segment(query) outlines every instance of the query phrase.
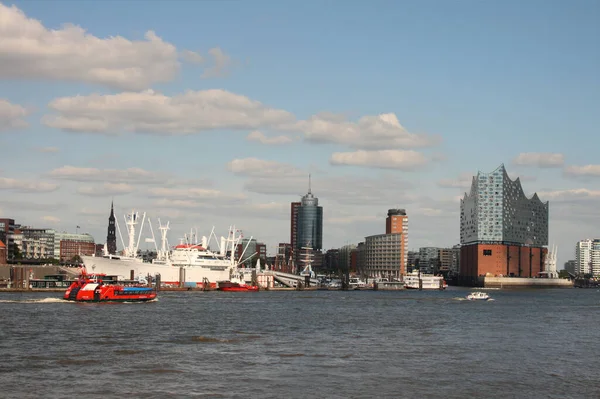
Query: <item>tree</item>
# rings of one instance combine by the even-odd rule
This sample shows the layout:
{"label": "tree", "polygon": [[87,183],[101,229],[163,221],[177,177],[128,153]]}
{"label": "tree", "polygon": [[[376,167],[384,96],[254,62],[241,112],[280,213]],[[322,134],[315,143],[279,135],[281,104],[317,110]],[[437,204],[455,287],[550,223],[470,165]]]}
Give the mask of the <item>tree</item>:
{"label": "tree", "polygon": [[19,260],[22,259],[22,253],[18,245],[14,245],[13,256],[13,257],[15,260]]}
{"label": "tree", "polygon": [[78,255],[76,255],[71,258],[71,263],[78,264],[82,263],[83,262],[80,256]]}
{"label": "tree", "polygon": [[570,277],[568,271],[563,269],[558,272],[559,278],[568,278]]}

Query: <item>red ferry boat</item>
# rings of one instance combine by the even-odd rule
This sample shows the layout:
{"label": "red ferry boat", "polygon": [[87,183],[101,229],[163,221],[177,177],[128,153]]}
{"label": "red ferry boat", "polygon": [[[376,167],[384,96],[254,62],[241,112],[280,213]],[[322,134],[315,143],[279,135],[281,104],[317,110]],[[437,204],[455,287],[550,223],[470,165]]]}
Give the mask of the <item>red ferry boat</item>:
{"label": "red ferry boat", "polygon": [[219,281],[218,284],[218,290],[223,291],[235,292],[248,291],[259,291],[259,287],[254,285],[249,285],[244,282],[230,281]]}
{"label": "red ferry boat", "polygon": [[140,302],[149,301],[155,299],[157,295],[157,291],[150,287],[138,286],[127,286],[115,284],[106,284],[96,275],[88,275],[83,268],[80,276],[65,292],[63,298],[66,300],[82,302]]}

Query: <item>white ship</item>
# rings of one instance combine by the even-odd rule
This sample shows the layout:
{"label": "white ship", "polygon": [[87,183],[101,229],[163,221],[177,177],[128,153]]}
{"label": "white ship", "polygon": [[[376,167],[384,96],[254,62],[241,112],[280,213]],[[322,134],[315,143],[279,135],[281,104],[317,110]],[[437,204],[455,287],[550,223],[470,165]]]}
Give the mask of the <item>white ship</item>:
{"label": "white ship", "polygon": [[[162,284],[174,286],[199,287],[206,287],[205,283],[215,288],[217,281],[229,280],[231,272],[238,266],[235,260],[235,249],[241,237],[241,233],[233,227],[229,229],[228,238],[222,236],[217,251],[212,251],[209,246],[210,239],[202,237],[202,244],[193,241],[193,237],[186,237],[182,243],[169,250],[167,236],[169,225],[163,226],[159,222],[161,233],[161,249],[157,249],[157,258],[150,263],[142,260],[137,254],[143,226],[146,218],[144,212],[139,234],[136,240],[136,227],[140,215],[135,211],[125,217],[128,228],[129,243],[125,247],[118,223],[117,228],[124,247],[123,256],[106,254],[100,257],[92,256],[81,256],[85,266],[88,271],[114,276],[118,276],[119,280],[155,278],[159,275]],[[155,242],[153,230],[149,221],[152,237],[145,242]],[[215,237],[213,228],[210,238]]]}
{"label": "white ship", "polygon": [[446,288],[447,284],[444,280],[442,276],[436,276],[432,274],[423,274],[418,271],[414,271],[408,274],[404,278],[405,288],[410,289],[435,290],[442,290]]}

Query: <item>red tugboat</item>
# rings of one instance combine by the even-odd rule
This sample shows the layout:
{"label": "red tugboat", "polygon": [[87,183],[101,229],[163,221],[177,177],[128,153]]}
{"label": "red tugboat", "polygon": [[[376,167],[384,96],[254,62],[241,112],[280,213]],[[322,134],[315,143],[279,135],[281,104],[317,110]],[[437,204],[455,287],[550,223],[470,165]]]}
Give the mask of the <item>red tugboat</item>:
{"label": "red tugboat", "polygon": [[218,290],[223,291],[235,292],[244,291],[259,291],[259,286],[249,285],[243,283],[231,281],[222,281],[218,283]]}
{"label": "red tugboat", "polygon": [[82,269],[80,277],[67,289],[63,297],[66,300],[81,302],[143,302],[152,300],[156,298],[157,294],[156,290],[150,287],[136,286],[126,286],[114,284],[106,284],[95,275],[88,275],[85,269]]}
{"label": "red tugboat", "polygon": [[223,291],[235,292],[248,291],[259,291],[259,286],[253,285],[249,285],[245,283],[242,272],[238,277],[231,277],[230,280],[218,282],[218,290]]}

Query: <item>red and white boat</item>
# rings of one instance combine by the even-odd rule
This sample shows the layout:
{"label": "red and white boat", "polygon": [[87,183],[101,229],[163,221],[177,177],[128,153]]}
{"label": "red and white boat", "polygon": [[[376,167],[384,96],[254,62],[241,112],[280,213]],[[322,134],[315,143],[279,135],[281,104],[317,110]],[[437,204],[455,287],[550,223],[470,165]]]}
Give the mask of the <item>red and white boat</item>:
{"label": "red and white boat", "polygon": [[71,301],[84,302],[143,302],[152,300],[156,298],[157,294],[156,290],[152,288],[139,285],[125,286],[126,285],[104,283],[102,279],[103,275],[88,275],[85,269],[82,269],[80,277],[70,285],[64,294],[63,299]]}
{"label": "red and white boat", "polygon": [[232,276],[229,280],[223,281],[218,281],[218,290],[223,291],[235,292],[248,291],[259,291],[259,286],[245,283],[243,271],[236,276]]}

